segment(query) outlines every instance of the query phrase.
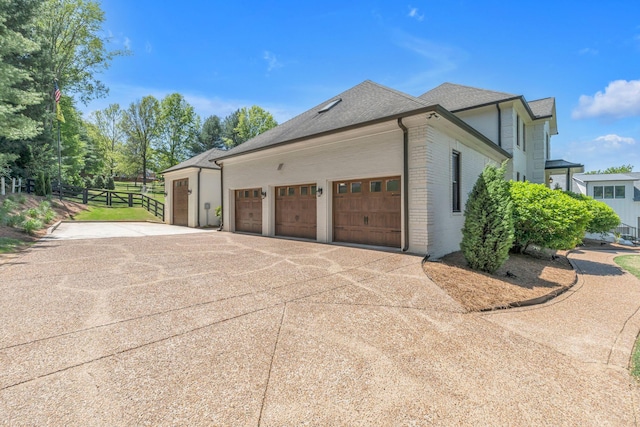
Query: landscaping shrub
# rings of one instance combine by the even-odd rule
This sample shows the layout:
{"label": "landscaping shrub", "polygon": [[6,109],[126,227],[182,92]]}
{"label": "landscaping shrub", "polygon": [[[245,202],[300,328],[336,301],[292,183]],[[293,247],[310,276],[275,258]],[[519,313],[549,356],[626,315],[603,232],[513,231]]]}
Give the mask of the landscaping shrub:
{"label": "landscaping shrub", "polygon": [[585,195],[567,191],[567,195],[584,203],[591,214],[592,218],[585,230],[590,233],[605,233],[615,228],[620,225],[620,218],[612,208],[605,203],[594,199],[591,197]]}
{"label": "landscaping shrub", "polygon": [[45,173],[41,171],[42,172],[38,172],[35,182],[35,187],[34,191],[36,195],[40,196],[44,196],[47,194],[46,189],[46,182]]}
{"label": "landscaping shrub", "polygon": [[99,175],[96,175],[93,182],[93,187],[97,189],[103,189],[105,188],[105,184],[103,176]]}
{"label": "landscaping shrub", "polygon": [[106,181],[106,188],[110,190],[115,190],[115,182],[112,176],[109,176]]}
{"label": "landscaping shrub", "polygon": [[37,218],[29,218],[24,221],[21,225],[25,232],[31,235],[33,235],[35,231],[42,229],[44,226],[43,221]]}
{"label": "landscaping shrub", "polygon": [[563,192],[551,190],[542,184],[534,184],[526,182],[510,182],[510,194],[513,201],[514,230],[515,232],[514,251],[523,252],[532,244],[551,249],[571,249],[581,242],[587,227],[593,217],[586,204],[567,195]]}
{"label": "landscaping shrub", "polygon": [[91,177],[85,177],[84,180],[84,186],[87,188],[91,188],[93,185],[93,181]]}
{"label": "landscaping shrub", "polygon": [[493,273],[502,266],[509,256],[509,251],[513,245],[514,233],[512,203],[509,194],[509,183],[504,180],[505,166],[503,163],[502,167],[487,166],[476,181],[465,207],[465,222],[462,230],[463,238],[460,246],[463,254],[470,267],[477,270]]}

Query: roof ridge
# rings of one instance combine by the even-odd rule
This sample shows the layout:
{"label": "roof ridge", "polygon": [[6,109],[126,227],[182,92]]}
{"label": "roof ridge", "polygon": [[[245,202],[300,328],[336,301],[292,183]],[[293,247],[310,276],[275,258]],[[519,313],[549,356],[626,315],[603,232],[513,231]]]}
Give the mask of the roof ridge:
{"label": "roof ridge", "polygon": [[[516,94],[488,89],[472,86],[449,82],[445,82],[440,85],[432,89],[432,90],[444,85],[450,85],[459,87],[464,88],[478,90],[488,92],[498,93],[511,96],[524,96],[522,95]],[[430,91],[428,91],[424,93],[428,93]]]}
{"label": "roof ridge", "polygon": [[365,80],[362,84],[367,82],[375,85],[380,88],[396,94],[402,96],[423,106],[428,106],[429,104],[425,101],[419,98],[405,92],[400,91],[396,89],[380,84],[371,80]]}

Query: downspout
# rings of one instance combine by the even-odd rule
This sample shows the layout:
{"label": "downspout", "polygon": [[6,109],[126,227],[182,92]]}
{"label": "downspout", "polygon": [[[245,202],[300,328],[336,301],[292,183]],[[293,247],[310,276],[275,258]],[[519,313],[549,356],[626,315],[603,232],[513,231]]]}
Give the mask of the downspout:
{"label": "downspout", "polygon": [[496,105],[498,112],[498,146],[501,147],[502,147],[501,135],[501,110],[498,103],[496,103]]}
{"label": "downspout", "polygon": [[223,229],[224,206],[224,195],[223,188],[224,190],[223,179],[223,163],[218,163],[215,159],[214,161],[215,164],[220,167],[220,197],[221,195],[220,203],[221,211],[220,224],[218,230],[218,231],[222,231]]}
{"label": "downspout", "polygon": [[407,252],[409,245],[409,189],[408,182],[409,178],[408,167],[408,128],[402,123],[402,118],[398,118],[397,122],[399,127],[403,130],[403,178],[404,210],[404,245],[401,252]]}
{"label": "downspout", "polygon": [[199,168],[197,178],[197,226],[201,228],[200,217],[200,198],[201,190],[200,181],[200,176],[202,169],[203,168]]}

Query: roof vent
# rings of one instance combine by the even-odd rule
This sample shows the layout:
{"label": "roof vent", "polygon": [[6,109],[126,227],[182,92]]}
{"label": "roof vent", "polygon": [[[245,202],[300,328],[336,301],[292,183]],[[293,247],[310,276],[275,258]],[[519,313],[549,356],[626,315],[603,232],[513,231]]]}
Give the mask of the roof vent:
{"label": "roof vent", "polygon": [[337,98],[337,99],[331,101],[327,104],[321,109],[320,108],[319,113],[323,113],[330,110],[332,108],[340,102],[343,100],[341,98]]}

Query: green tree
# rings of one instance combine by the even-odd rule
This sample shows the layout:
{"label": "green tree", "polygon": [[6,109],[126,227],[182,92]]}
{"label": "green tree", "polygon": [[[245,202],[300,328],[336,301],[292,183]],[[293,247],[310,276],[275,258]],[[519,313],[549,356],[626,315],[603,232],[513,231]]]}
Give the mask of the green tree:
{"label": "green tree", "polygon": [[551,249],[571,249],[581,241],[592,217],[585,204],[559,191],[554,191],[541,184],[534,184],[527,182],[510,182],[510,193],[513,203],[515,237],[514,244],[514,250],[524,253],[530,244]]}
{"label": "green tree", "polygon": [[513,243],[514,233],[512,203],[509,193],[509,184],[504,178],[506,163],[499,168],[488,165],[483,171],[476,182],[465,207],[465,222],[462,230],[463,238],[460,246],[464,256],[471,268],[492,274],[503,265],[508,258]]}
{"label": "green tree", "polygon": [[43,95],[37,91],[33,83],[33,77],[27,60],[32,54],[40,49],[39,44],[29,38],[29,34],[39,10],[40,2],[32,0],[0,0],[0,138],[5,138],[13,140],[32,138],[38,135],[41,131],[38,121],[27,115],[27,107],[38,104],[42,101]]}
{"label": "green tree", "polygon": [[629,173],[633,171],[633,165],[629,164],[625,165],[623,165],[615,167],[610,167],[604,170],[590,171],[585,173],[588,174],[608,174],[625,173]]}
{"label": "green tree", "polygon": [[605,233],[617,227],[620,223],[620,218],[612,208],[605,203],[594,199],[588,196],[567,191],[566,194],[573,198],[583,202],[593,217],[587,226],[586,231],[590,233]]}
{"label": "green tree", "polygon": [[189,147],[191,143],[197,140],[200,126],[200,119],[193,108],[180,93],[174,93],[167,96],[161,101],[159,122],[160,132],[160,136],[156,141],[156,149],[159,155],[160,169],[166,169],[188,159]]}
{"label": "green tree", "polygon": [[130,104],[129,108],[123,112],[122,127],[126,140],[123,159],[130,159],[125,164],[130,173],[141,173],[143,178],[143,185],[146,186],[146,174],[153,152],[152,148],[160,133],[160,105],[158,101],[155,97],[149,95],[136,102]]}
{"label": "green tree", "polygon": [[240,111],[238,117],[238,123],[235,129],[237,134],[239,143],[245,142],[268,130],[277,126],[277,122],[269,112],[256,105],[249,108],[243,107]]}
{"label": "green tree", "polygon": [[190,155],[194,156],[209,150],[213,148],[224,149],[226,148],[223,138],[223,128],[221,118],[215,115],[211,115],[204,122],[198,138],[194,140],[190,147]]}
{"label": "green tree", "polygon": [[101,156],[105,169],[100,172],[112,177],[117,170],[117,163],[118,153],[122,151],[124,133],[121,125],[123,113],[118,103],[108,105],[109,106],[103,110],[94,111],[91,115],[90,120],[96,128],[91,131],[96,144],[96,151]]}
{"label": "green tree", "polygon": [[227,148],[232,148],[245,141],[240,141],[236,129],[239,123],[240,110],[237,110],[225,117],[222,122],[222,138],[224,143]]}
{"label": "green tree", "polygon": [[67,96],[61,96],[60,105],[64,115],[65,123],[60,123],[61,133],[61,148],[62,182],[73,185],[80,186],[84,183],[80,176],[85,168],[85,160],[87,152],[88,138],[86,129],[81,114],[75,107],[73,99]]}
{"label": "green tree", "polygon": [[[52,81],[57,78],[61,89],[67,93],[75,93],[84,104],[92,99],[105,96],[108,91],[107,87],[97,78],[98,74],[108,68],[115,57],[129,54],[129,50],[111,50],[107,48],[110,39],[104,35],[103,25],[105,20],[105,15],[98,2],[85,0],[45,0],[38,21],[38,29],[43,49],[47,54],[42,63],[40,81],[44,85],[43,92],[51,92]],[[51,107],[55,106],[51,98]]]}

